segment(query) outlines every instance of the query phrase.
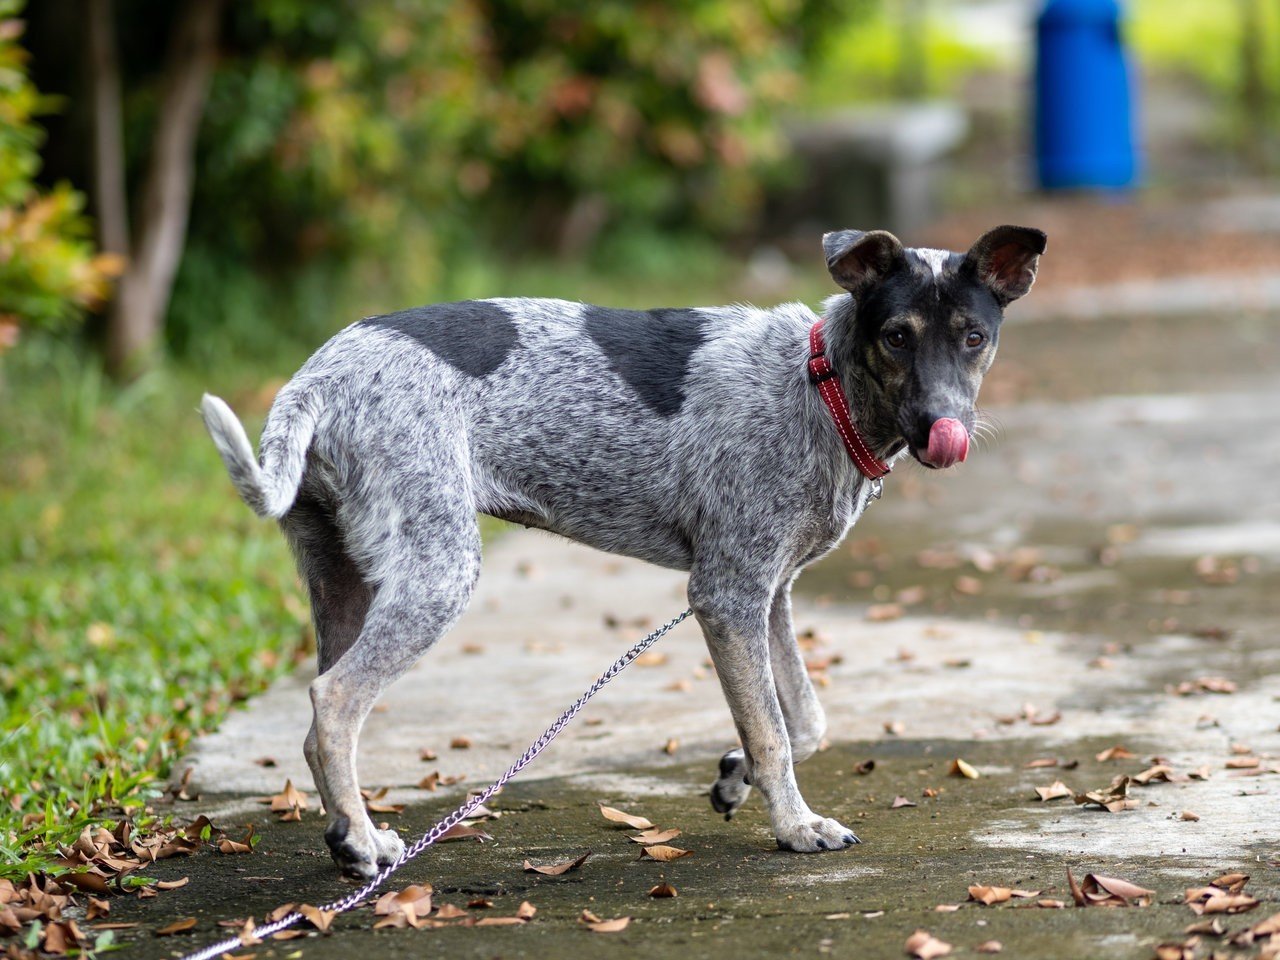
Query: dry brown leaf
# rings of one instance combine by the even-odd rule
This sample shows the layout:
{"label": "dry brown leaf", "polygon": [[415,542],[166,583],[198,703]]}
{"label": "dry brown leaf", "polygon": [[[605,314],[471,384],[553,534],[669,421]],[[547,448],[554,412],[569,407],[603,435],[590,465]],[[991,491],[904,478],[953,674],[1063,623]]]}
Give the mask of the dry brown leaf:
{"label": "dry brown leaf", "polygon": [[302,914],[303,918],[317,930],[323,932],[327,932],[337,912],[322,910],[310,904],[302,904],[297,907],[297,911]]}
{"label": "dry brown leaf", "polygon": [[1122,760],[1133,759],[1136,755],[1122,745],[1116,745],[1102,751],[1096,755],[1095,759],[1099,762],[1107,762],[1115,760]]}
{"label": "dry brown leaf", "polygon": [[1012,890],[1008,888],[979,885],[972,885],[967,888],[971,900],[987,906],[1008,901],[1012,896]]}
{"label": "dry brown leaf", "polygon": [[522,901],[516,912],[516,916],[526,920],[532,919],[537,914],[537,908],[528,901]]}
{"label": "dry brown leaf", "polygon": [[458,919],[468,916],[465,910],[460,908],[455,905],[446,903],[440,906],[436,915],[438,919],[447,920]]}
{"label": "dry brown leaf", "polygon": [[1184,934],[1205,935],[1220,937],[1226,933],[1226,928],[1219,917],[1214,917],[1197,921],[1184,928]]}
{"label": "dry brown leaf", "polygon": [[463,736],[451,738],[450,745],[450,749],[461,750],[470,749],[472,745],[470,738]]}
{"label": "dry brown leaf", "polygon": [[1155,891],[1146,889],[1123,879],[1091,874],[1087,874],[1080,886],[1087,906],[1149,906]]}
{"label": "dry brown leaf", "polygon": [[648,830],[654,828],[654,824],[646,818],[632,815],[600,803],[599,807],[602,815],[611,822],[620,823],[637,830]]}
{"label": "dry brown leaf", "polygon": [[193,917],[189,917],[180,919],[155,930],[155,936],[167,936],[188,931],[194,929],[197,924],[197,919]]}
{"label": "dry brown leaf", "polygon": [[883,723],[883,728],[885,733],[894,736],[901,736],[905,731],[905,723],[895,720],[890,720]]}
{"label": "dry brown leaf", "polygon": [[669,862],[693,855],[693,851],[662,844],[657,844],[644,847],[641,855],[641,859],[647,858],[662,862]]}
{"label": "dry brown leaf", "polygon": [[866,775],[871,773],[875,768],[875,759],[868,759],[854,765],[853,772],[858,775]]}
{"label": "dry brown leaf", "polygon": [[523,871],[549,876],[559,876],[571,871],[576,870],[593,854],[591,850],[575,859],[547,866],[536,866],[526,859],[523,864]]}
{"label": "dry brown leaf", "polygon": [[868,607],[865,613],[865,619],[870,622],[887,622],[901,618],[904,614],[904,608],[898,603],[884,603],[882,604],[874,604]]}
{"label": "dry brown leaf", "polygon": [[654,886],[649,890],[648,895],[653,898],[673,898],[678,896],[678,892],[674,886],[664,882]]}
{"label": "dry brown leaf", "polygon": [[997,954],[1002,952],[1003,946],[1001,942],[997,940],[989,940],[981,943],[975,947],[976,953],[987,954]]}
{"label": "dry brown leaf", "polygon": [[1259,905],[1260,901],[1250,895],[1221,893],[1210,897],[1204,901],[1190,904],[1192,910],[1199,915],[1208,914],[1236,914],[1246,912],[1255,908]]}
{"label": "dry brown leaf", "polygon": [[527,920],[518,916],[492,916],[478,919],[474,925],[478,927],[497,926],[514,926],[527,924]]}
{"label": "dry brown leaf", "polygon": [[1070,797],[1074,795],[1073,791],[1059,779],[1048,786],[1034,788],[1041,802],[1046,802],[1058,799]]}
{"label": "dry brown leaf", "polygon": [[665,830],[654,828],[645,831],[636,836],[628,837],[633,842],[645,846],[664,844],[680,835],[682,831],[676,827]]}
{"label": "dry brown leaf", "polygon": [[1211,884],[1230,893],[1240,893],[1249,881],[1250,876],[1241,872],[1232,872],[1220,876],[1211,881]]}
{"label": "dry brown leaf", "polygon": [[1198,942],[1193,938],[1183,943],[1162,943],[1155,946],[1154,960],[1195,960],[1195,948]]}
{"label": "dry brown leaf", "polygon": [[1029,769],[1050,768],[1059,766],[1059,759],[1055,757],[1049,757],[1047,758],[1036,758],[1024,764],[1024,768]]}
{"label": "dry brown leaf", "polygon": [[951,945],[933,936],[923,929],[918,929],[906,940],[905,949],[910,956],[923,960],[931,960],[949,955],[952,949]]}
{"label": "dry brown leaf", "polygon": [[1129,778],[1125,776],[1115,778],[1109,787],[1081,794],[1076,794],[1073,799],[1076,804],[1081,805],[1093,804],[1113,813],[1134,809],[1139,805],[1139,801],[1128,796]]}
{"label": "dry brown leaf", "polygon": [[948,769],[949,775],[961,777],[968,779],[975,780],[979,778],[980,774],[973,766],[963,759],[955,758],[951,763]]}
{"label": "dry brown leaf", "polygon": [[1182,821],[1197,822],[1201,819],[1199,815],[1189,810],[1183,810],[1180,814],[1180,818]]}
{"label": "dry brown leaf", "polygon": [[415,884],[398,891],[391,891],[381,896],[374,904],[374,915],[386,918],[375,923],[375,929],[388,926],[421,928],[423,919],[432,909],[433,887],[429,884]]}
{"label": "dry brown leaf", "polygon": [[578,921],[588,927],[592,932],[601,933],[613,933],[620,932],[626,928],[630,921],[631,917],[622,917],[608,920],[604,920],[588,910],[584,910]]}
{"label": "dry brown leaf", "polygon": [[444,833],[437,842],[443,842],[473,839],[483,843],[493,839],[491,835],[475,827],[463,824],[457,824]]}
{"label": "dry brown leaf", "polygon": [[1227,760],[1224,766],[1228,769],[1251,769],[1259,767],[1261,762],[1258,757],[1234,757]]}
{"label": "dry brown leaf", "polygon": [[907,807],[917,807],[916,803],[907,799],[906,797],[900,795],[895,797],[891,804],[891,809],[897,809]]}
{"label": "dry brown leaf", "polygon": [[933,908],[934,912],[944,913],[957,912],[962,908],[962,904],[938,904]]}

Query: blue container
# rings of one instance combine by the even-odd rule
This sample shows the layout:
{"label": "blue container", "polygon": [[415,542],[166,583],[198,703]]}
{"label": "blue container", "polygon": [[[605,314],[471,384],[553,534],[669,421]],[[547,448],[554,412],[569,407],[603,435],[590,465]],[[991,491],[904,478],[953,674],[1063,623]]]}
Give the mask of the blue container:
{"label": "blue container", "polygon": [[1037,21],[1037,64],[1035,82],[1035,141],[1038,176],[1041,186],[1048,190],[1087,187],[1121,189],[1133,184],[1138,174],[1134,145],[1129,62],[1120,33],[1121,10],[1116,0],[1047,0]]}

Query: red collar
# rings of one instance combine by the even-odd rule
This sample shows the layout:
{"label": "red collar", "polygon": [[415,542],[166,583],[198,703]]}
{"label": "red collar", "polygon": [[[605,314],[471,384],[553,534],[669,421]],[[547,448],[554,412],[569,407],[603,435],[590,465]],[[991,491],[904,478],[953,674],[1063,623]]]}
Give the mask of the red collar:
{"label": "red collar", "polygon": [[868,479],[877,480],[888,474],[891,468],[872,453],[865,440],[852,422],[849,402],[836,371],[826,355],[822,329],[824,321],[820,319],[812,325],[810,332],[810,354],[808,366],[810,380],[818,387],[819,392],[829,411],[848,454],[860,472]]}

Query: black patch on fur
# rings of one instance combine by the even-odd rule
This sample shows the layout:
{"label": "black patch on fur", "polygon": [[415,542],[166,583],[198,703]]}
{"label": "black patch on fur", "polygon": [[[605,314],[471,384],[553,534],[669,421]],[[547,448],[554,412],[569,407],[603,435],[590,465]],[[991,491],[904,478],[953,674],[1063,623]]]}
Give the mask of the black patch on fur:
{"label": "black patch on fur", "polygon": [[584,320],[586,332],[599,346],[613,369],[638,395],[644,403],[660,416],[669,417],[678,413],[684,400],[684,383],[692,353],[705,342],[707,317],[698,311],[683,309],[661,309],[646,311],[623,310],[591,306],[585,309]]}
{"label": "black patch on fur", "polygon": [[517,328],[513,319],[497,305],[479,301],[465,301],[426,306],[361,321],[361,325],[389,329],[413,339],[458,370],[472,377],[484,377],[498,368],[518,342]]}

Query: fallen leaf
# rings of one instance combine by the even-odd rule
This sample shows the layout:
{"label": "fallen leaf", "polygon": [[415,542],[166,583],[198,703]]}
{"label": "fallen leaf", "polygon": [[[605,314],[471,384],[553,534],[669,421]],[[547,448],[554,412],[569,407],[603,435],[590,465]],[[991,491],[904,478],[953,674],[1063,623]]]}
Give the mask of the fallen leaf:
{"label": "fallen leaf", "polygon": [[957,912],[962,908],[962,904],[938,904],[933,908],[934,912],[944,913]]}
{"label": "fallen leaf", "polygon": [[167,936],[188,931],[194,929],[197,925],[197,919],[193,917],[188,917],[173,922],[155,930],[155,936]]}
{"label": "fallen leaf", "polygon": [[680,835],[682,831],[676,827],[665,830],[654,828],[635,836],[629,837],[632,842],[646,846],[660,844],[664,844]]}
{"label": "fallen leaf", "polygon": [[967,889],[971,900],[987,906],[1008,901],[1012,896],[1012,890],[1008,888],[978,885],[972,885]]}
{"label": "fallen leaf", "polygon": [[575,859],[547,866],[536,866],[526,859],[523,865],[524,871],[549,876],[559,876],[571,871],[576,870],[593,854],[589,851]]}
{"label": "fallen leaf", "polygon": [[898,603],[884,603],[882,604],[874,604],[868,607],[865,613],[865,619],[870,622],[887,622],[901,618],[904,614],[904,608]]}
{"label": "fallen leaf", "polygon": [[1180,814],[1180,818],[1182,821],[1197,822],[1201,819],[1199,815],[1189,810],[1183,810]]}
{"label": "fallen leaf", "polygon": [[664,745],[662,749],[663,752],[668,755],[674,755],[677,751],[679,747],[679,741],[675,738],[669,738]]}
{"label": "fallen leaf", "polygon": [[891,809],[897,809],[907,807],[917,807],[916,803],[909,800],[905,797],[900,795],[895,797],[891,804]]}
{"label": "fallen leaf", "polygon": [[637,830],[648,830],[653,828],[654,824],[646,818],[628,814],[620,810],[600,804],[600,813],[608,820],[625,825]]}
{"label": "fallen leaf", "polygon": [[310,904],[302,904],[297,907],[297,911],[302,914],[303,918],[317,930],[321,932],[327,932],[332,921],[336,915],[336,911],[330,911],[322,910]]}
{"label": "fallen leaf", "polygon": [[653,887],[649,890],[648,895],[653,898],[673,898],[678,896],[678,892],[674,886],[664,882]]}
{"label": "fallen leaf", "polygon": [[447,920],[458,919],[468,916],[465,910],[460,908],[455,905],[446,903],[440,906],[436,915],[438,919]]}
{"label": "fallen leaf", "polygon": [[1058,799],[1070,797],[1074,795],[1072,790],[1061,781],[1057,780],[1048,786],[1034,788],[1041,802],[1046,802]]}
{"label": "fallen leaf", "polygon": [[1109,787],[1073,796],[1074,802],[1078,805],[1096,805],[1112,813],[1135,809],[1139,805],[1139,801],[1128,796],[1128,787],[1131,779],[1126,776],[1116,778]]}
{"label": "fallen leaf", "polygon": [[644,847],[641,855],[641,859],[647,858],[662,862],[668,862],[694,855],[694,851],[682,849],[663,844],[658,844]]}
{"label": "fallen leaf", "polygon": [[875,768],[875,759],[868,759],[854,765],[853,772],[859,775],[866,775],[872,772]]}
{"label": "fallen leaf", "polygon": [[437,770],[422,778],[416,785],[419,789],[424,789],[433,792],[437,789],[440,779],[440,772]]}
{"label": "fallen leaf", "polygon": [[1096,755],[1095,759],[1099,762],[1107,762],[1115,760],[1120,760],[1133,759],[1136,755],[1125,747],[1120,745],[1116,745],[1102,751]]}
{"label": "fallen leaf", "polygon": [[516,916],[526,920],[532,919],[537,914],[537,908],[528,901],[522,901],[516,912]]}
{"label": "fallen leaf", "polygon": [[1193,923],[1184,928],[1184,934],[1219,936],[1226,934],[1226,929],[1220,918],[1215,916],[1208,919],[1200,920]]}
{"label": "fallen leaf", "polygon": [[658,651],[648,651],[635,658],[633,662],[636,666],[647,667],[655,667],[665,665],[669,658],[667,653]]}
{"label": "fallen leaf", "polygon": [[975,947],[976,952],[983,954],[996,954],[1002,952],[1003,947],[1001,942],[997,940],[987,940]]}
{"label": "fallen leaf", "polygon": [[626,928],[630,921],[631,917],[623,917],[607,920],[602,919],[588,910],[584,910],[578,921],[587,926],[592,932],[601,933],[613,933],[620,932]]}
{"label": "fallen leaf", "polygon": [[1148,906],[1156,891],[1146,889],[1123,879],[1104,876],[1090,873],[1085,877],[1080,887],[1088,906]]}
{"label": "fallen leaf", "polygon": [[980,774],[973,766],[963,759],[957,758],[951,762],[948,771],[949,775],[962,777],[968,779],[975,780],[979,778]]}
{"label": "fallen leaf", "polygon": [[527,920],[518,916],[491,916],[478,919],[474,925],[479,927],[496,926],[513,926],[527,924]]}
{"label": "fallen leaf", "polygon": [[470,738],[463,736],[453,738],[450,742],[450,749],[461,750],[470,749],[472,745]]}
{"label": "fallen leaf", "polygon": [[419,748],[420,761],[431,762],[437,760],[437,754],[435,751],[428,748]]}
{"label": "fallen leaf", "polygon": [[1059,758],[1040,758],[1034,759],[1024,764],[1024,768],[1029,769],[1050,768],[1059,766]]}
{"label": "fallen leaf", "polygon": [[1226,769],[1253,769],[1259,767],[1261,762],[1259,758],[1255,757],[1234,757],[1227,760],[1224,765]]}
{"label": "fallen leaf", "polygon": [[884,733],[894,736],[901,736],[905,731],[905,724],[900,721],[892,720],[883,722]]}
{"label": "fallen leaf", "polygon": [[952,949],[952,945],[934,937],[924,929],[918,929],[906,940],[905,949],[908,954],[921,960],[929,960],[949,955]]}
{"label": "fallen leaf", "polygon": [[437,842],[443,842],[473,839],[481,843],[491,841],[492,836],[477,828],[462,824],[457,824],[442,834]]}

